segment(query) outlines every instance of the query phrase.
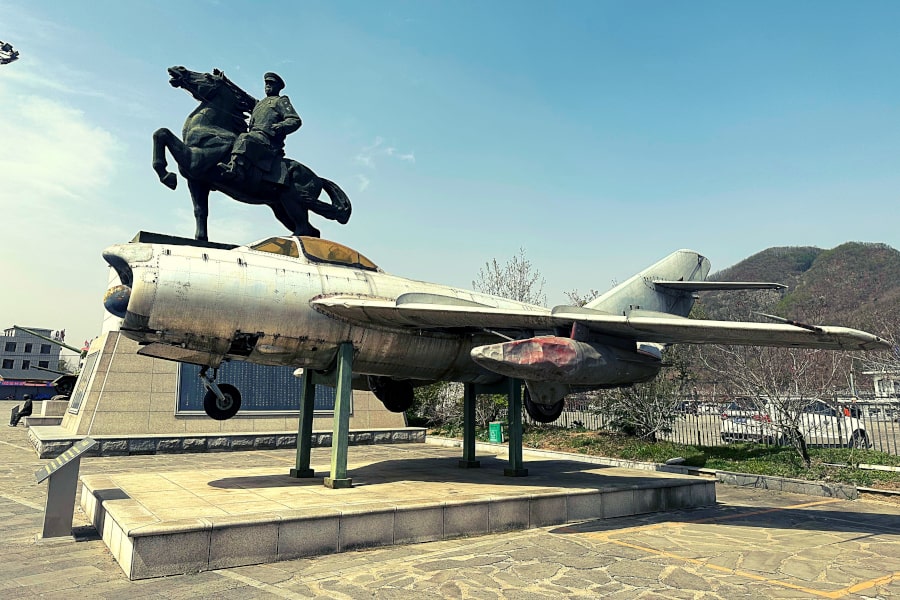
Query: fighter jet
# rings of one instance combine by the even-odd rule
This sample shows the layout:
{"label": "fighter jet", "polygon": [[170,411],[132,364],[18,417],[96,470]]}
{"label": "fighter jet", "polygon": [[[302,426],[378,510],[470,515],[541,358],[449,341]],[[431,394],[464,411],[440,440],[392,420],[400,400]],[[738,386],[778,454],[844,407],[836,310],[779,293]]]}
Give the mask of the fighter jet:
{"label": "fighter jet", "polygon": [[457,288],[389,275],[363,255],[339,243],[318,238],[275,236],[242,247],[141,232],[129,243],[111,246],[102,253],[122,283],[108,289],[103,303],[111,313],[123,319],[120,332],[143,345],[138,354],[201,365],[207,393],[204,405],[210,417],[222,420],[234,416],[240,407],[240,392],[228,384],[216,385],[214,372],[224,361],[238,360],[267,365],[288,365],[321,372],[333,370],[340,344],[352,342],[354,387],[370,389],[389,411],[402,412],[412,404],[414,387],[441,380],[490,385],[506,377],[524,380],[526,412],[538,422],[551,422],[560,416],[572,385],[582,389],[628,386],[655,378],[662,366],[662,350],[667,343],[723,344],[866,350],[890,348],[888,342],[874,335],[845,327],[807,325],[782,319],[777,324],[688,319],[697,292],[708,290],[769,289],[783,286],[771,282],[708,282],[709,259],[691,250],[678,250],[583,306],[542,307]]}

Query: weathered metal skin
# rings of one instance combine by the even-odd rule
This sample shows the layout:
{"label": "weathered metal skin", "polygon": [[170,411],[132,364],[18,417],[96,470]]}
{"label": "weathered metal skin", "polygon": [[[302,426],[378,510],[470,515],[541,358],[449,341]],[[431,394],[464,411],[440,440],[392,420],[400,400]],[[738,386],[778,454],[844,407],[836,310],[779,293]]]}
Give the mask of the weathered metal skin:
{"label": "weathered metal skin", "polygon": [[232,246],[141,232],[131,243],[109,247],[103,257],[118,273],[122,283],[104,299],[113,314],[124,315],[122,333],[142,344],[141,354],[214,367],[231,358],[261,364],[297,366],[320,371],[333,368],[340,344],[352,343],[354,374],[405,380],[492,383],[504,377],[524,379],[533,403],[556,407],[571,386],[613,387],[651,380],[660,370],[663,343],[712,343],[864,350],[891,347],[887,341],[865,332],[839,327],[796,324],[783,319],[778,323],[745,323],[687,319],[696,291],[715,289],[764,289],[784,286],[763,282],[706,282],[710,261],[693,251],[678,250],[584,307],[560,306],[550,309],[480,293],[388,275],[350,248],[314,237],[273,237],[249,246]]}
{"label": "weathered metal skin", "polygon": [[[339,343],[350,341],[354,345],[354,372],[427,380],[445,379],[489,384],[501,377],[473,363],[469,356],[472,348],[497,341],[497,336],[486,333],[463,335],[405,331],[383,327],[363,327],[321,314],[310,306],[310,299],[329,294],[354,294],[365,297],[393,299],[408,291],[409,280],[383,273],[319,263],[242,248],[238,252],[181,245],[173,246],[129,243],[110,247],[104,253],[118,269],[126,262],[131,270],[132,290],[122,328],[124,335],[143,343],[159,342],[185,348],[188,352],[177,359],[216,366],[230,357],[263,364],[300,366],[322,371],[333,365]],[[417,290],[448,296],[448,292],[463,300],[497,303],[497,299],[464,290],[417,282]],[[172,358],[172,353],[143,352],[150,355]],[[523,305],[510,301],[510,307]]]}

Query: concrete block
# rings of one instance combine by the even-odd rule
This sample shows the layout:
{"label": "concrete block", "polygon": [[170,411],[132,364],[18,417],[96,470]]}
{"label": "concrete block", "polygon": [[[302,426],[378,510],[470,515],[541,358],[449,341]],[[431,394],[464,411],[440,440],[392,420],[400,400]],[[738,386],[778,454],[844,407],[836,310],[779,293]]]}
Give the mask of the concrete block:
{"label": "concrete block", "polygon": [[692,505],[697,507],[702,506],[710,506],[716,504],[716,500],[715,481],[705,481],[701,484],[695,484],[691,486]]}
{"label": "concrete block", "polygon": [[463,504],[453,503],[444,503],[443,531],[445,539],[471,535],[481,535],[489,532],[490,501],[483,501]]}
{"label": "concrete block", "polygon": [[149,413],[146,411],[121,411],[116,413],[116,418],[106,418],[98,419],[93,423],[91,433],[94,435],[115,435],[146,434],[149,429]]}
{"label": "concrete block", "polygon": [[206,450],[207,442],[206,438],[186,438],[182,440],[183,452],[205,452]]}
{"label": "concrete block", "polygon": [[172,438],[168,439],[159,439],[157,443],[157,453],[163,454],[166,453],[180,453],[184,451],[183,442],[182,438]]}
{"label": "concrete block", "polygon": [[378,444],[383,444],[390,443],[392,436],[391,432],[378,431],[373,433],[373,443]]}
{"label": "concrete block", "polygon": [[342,512],[340,523],[338,550],[342,552],[355,549],[389,545],[393,544],[395,509],[391,508],[387,510],[374,512],[355,512]]}
{"label": "concrete block", "polygon": [[280,449],[285,448],[296,448],[296,435],[279,435],[275,437],[275,447]]}
{"label": "concrete block", "polygon": [[576,493],[570,494],[566,497],[568,522],[580,521],[603,518],[603,494],[594,491],[587,493]]}
{"label": "concrete block", "polygon": [[653,512],[658,512],[664,510],[664,500],[661,488],[643,488],[633,490],[634,500],[631,514],[641,514]]}
{"label": "concrete block", "polygon": [[211,452],[222,451],[227,451],[231,449],[231,439],[228,437],[212,437],[207,438],[207,451]]}
{"label": "concrete block", "polygon": [[253,449],[272,449],[276,448],[276,441],[275,436],[271,435],[262,435],[255,437],[253,443]]}
{"label": "concrete block", "polygon": [[489,502],[488,519],[488,531],[496,532],[527,529],[530,525],[530,502],[528,498],[494,498]]}
{"label": "concrete block", "polygon": [[689,508],[693,506],[691,487],[690,485],[680,485],[663,488],[661,490],[664,510],[677,510],[685,508]]}
{"label": "concrete block", "polygon": [[230,521],[213,520],[213,527],[210,535],[209,558],[209,568],[213,569],[247,565],[273,562],[277,560],[279,520],[272,515],[259,515],[259,519],[248,525],[237,525],[235,517]]}
{"label": "concrete block", "polygon": [[47,417],[61,417],[65,415],[68,407],[68,400],[45,400],[42,405],[40,415]]}
{"label": "concrete block", "polygon": [[132,438],[127,440],[128,446],[128,451],[129,455],[133,455],[156,454],[156,440],[152,438]]}
{"label": "concrete block", "polygon": [[149,403],[149,411],[156,413],[164,413],[170,421],[175,411],[175,406],[176,400],[173,393],[157,393],[148,393]]}
{"label": "concrete block", "polygon": [[149,397],[151,386],[151,380],[152,376],[150,373],[128,372],[124,372],[118,369],[119,365],[117,361],[112,367],[104,381],[102,389],[105,398],[107,394],[114,394],[114,396],[119,402],[120,394],[134,394],[125,401],[130,404],[141,395],[145,397]]}
{"label": "concrete block", "polygon": [[[153,359],[139,355],[120,351],[115,354],[112,365],[115,370],[120,373],[150,373],[151,363],[147,361]],[[147,387],[149,390],[149,380]]]}
{"label": "concrete block", "polygon": [[393,544],[399,544],[414,543],[441,540],[443,536],[443,508],[439,506],[428,506],[406,507],[397,507],[394,517],[394,523]]}
{"label": "concrete block", "polygon": [[209,569],[210,547],[210,530],[183,532],[163,535],[132,538],[132,557],[130,571],[124,567],[131,580],[179,574],[193,573]]}
{"label": "concrete block", "polygon": [[634,512],[634,490],[623,490],[621,491],[610,491],[603,493],[602,501],[603,513],[603,518],[605,519],[636,514]]}
{"label": "concrete block", "polygon": [[558,495],[550,495],[532,496],[530,503],[530,523],[531,527],[542,527],[567,523],[567,506],[565,493]]}
{"label": "concrete block", "polygon": [[368,445],[373,443],[373,436],[372,432],[366,431],[362,431],[360,432],[351,432],[350,435],[351,440],[351,444],[356,445]]}
{"label": "concrete block", "polygon": [[736,485],[736,478],[734,473],[723,471],[718,471],[716,474],[718,480],[727,485]]}
{"label": "concrete block", "polygon": [[117,439],[110,439],[108,440],[101,440],[99,444],[101,448],[101,454],[104,456],[124,456],[128,454],[128,444],[127,440]]}
{"label": "concrete block", "polygon": [[253,450],[256,436],[232,436],[230,439],[230,449],[234,451],[247,450]]}
{"label": "concrete block", "polygon": [[174,395],[177,390],[177,378],[174,373],[170,374],[158,374],[154,373],[151,382],[150,390],[152,394],[168,394],[170,401],[174,406]]}
{"label": "concrete block", "polygon": [[288,560],[301,557],[337,553],[340,518],[340,514],[336,510],[333,515],[296,519],[291,519],[283,515],[279,528],[277,556],[277,560]]}

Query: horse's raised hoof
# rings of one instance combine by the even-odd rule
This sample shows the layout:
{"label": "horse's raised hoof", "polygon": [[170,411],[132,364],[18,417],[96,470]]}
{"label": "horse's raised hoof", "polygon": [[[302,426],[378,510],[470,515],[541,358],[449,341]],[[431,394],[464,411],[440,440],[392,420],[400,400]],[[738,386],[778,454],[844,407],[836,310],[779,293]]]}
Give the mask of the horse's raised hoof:
{"label": "horse's raised hoof", "polygon": [[161,178],[161,182],[167,187],[172,190],[175,190],[177,186],[177,177],[175,173],[168,172],[165,176]]}

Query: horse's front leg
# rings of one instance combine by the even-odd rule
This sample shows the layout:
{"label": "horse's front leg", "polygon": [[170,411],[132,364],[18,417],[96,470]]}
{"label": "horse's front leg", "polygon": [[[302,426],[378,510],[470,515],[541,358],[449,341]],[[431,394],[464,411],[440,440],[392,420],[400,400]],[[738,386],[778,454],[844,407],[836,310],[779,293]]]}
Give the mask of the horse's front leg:
{"label": "horse's front leg", "polygon": [[182,153],[185,151],[183,143],[169,130],[165,128],[161,128],[153,133],[153,149],[152,166],[162,183],[173,190],[177,188],[177,177],[175,173],[167,171],[167,163],[164,150],[168,147],[178,163],[178,156],[175,152]]}
{"label": "horse's front leg", "polygon": [[196,180],[188,179],[188,185],[193,203],[196,226],[195,233],[195,240],[208,241],[208,236],[207,227],[209,198],[210,188]]}

